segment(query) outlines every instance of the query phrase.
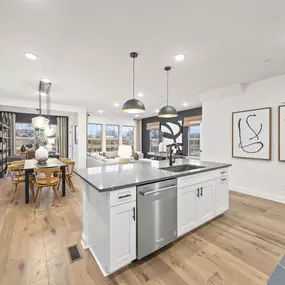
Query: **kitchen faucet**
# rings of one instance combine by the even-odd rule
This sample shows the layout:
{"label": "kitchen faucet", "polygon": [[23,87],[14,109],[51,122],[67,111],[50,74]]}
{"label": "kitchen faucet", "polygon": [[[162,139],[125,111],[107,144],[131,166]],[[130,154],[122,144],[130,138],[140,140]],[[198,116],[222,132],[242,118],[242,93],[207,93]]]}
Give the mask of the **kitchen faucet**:
{"label": "kitchen faucet", "polygon": [[175,158],[173,161],[172,158],[172,153],[173,155],[172,147],[175,146],[177,146],[175,147],[179,149],[177,150],[180,150],[180,146],[176,143],[174,143],[170,145],[170,153],[169,166],[172,166],[173,162],[175,162]]}

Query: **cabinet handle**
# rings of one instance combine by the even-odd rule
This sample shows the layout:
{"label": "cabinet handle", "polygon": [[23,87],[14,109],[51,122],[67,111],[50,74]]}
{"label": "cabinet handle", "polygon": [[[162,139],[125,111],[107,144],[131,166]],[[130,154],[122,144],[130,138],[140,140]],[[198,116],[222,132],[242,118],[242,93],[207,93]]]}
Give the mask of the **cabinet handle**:
{"label": "cabinet handle", "polygon": [[228,179],[224,178],[222,179],[220,180],[222,181],[226,181]]}
{"label": "cabinet handle", "polygon": [[131,196],[131,194],[127,194],[123,196],[119,196],[118,199],[121,199],[126,198]]}
{"label": "cabinet handle", "polygon": [[135,221],[136,220],[136,216],[135,207],[133,207],[133,220]]}
{"label": "cabinet handle", "polygon": [[225,174],[227,172],[223,171],[222,170],[221,174]]}
{"label": "cabinet handle", "polygon": [[199,192],[200,188],[198,188],[197,191],[197,197],[199,198],[200,197],[200,193]]}
{"label": "cabinet handle", "polygon": [[201,196],[203,196],[203,187],[199,188],[201,189]]}

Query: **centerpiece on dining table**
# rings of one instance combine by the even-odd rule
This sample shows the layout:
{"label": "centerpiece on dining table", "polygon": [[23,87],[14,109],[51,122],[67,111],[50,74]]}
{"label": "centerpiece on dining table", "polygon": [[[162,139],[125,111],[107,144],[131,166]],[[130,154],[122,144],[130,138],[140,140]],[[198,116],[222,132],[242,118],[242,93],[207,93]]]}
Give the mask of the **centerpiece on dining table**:
{"label": "centerpiece on dining table", "polygon": [[34,146],[35,152],[35,157],[39,164],[45,164],[48,159],[48,150],[43,146],[46,146],[48,141],[46,136],[44,130],[38,129],[37,131],[36,129],[34,136],[31,140],[30,143]]}

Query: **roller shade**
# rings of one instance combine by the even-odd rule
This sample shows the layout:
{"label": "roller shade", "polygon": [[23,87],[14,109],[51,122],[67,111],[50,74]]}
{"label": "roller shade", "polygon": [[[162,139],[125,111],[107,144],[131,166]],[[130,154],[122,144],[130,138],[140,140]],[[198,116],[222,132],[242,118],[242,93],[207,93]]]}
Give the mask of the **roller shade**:
{"label": "roller shade", "polygon": [[160,122],[154,122],[150,123],[147,123],[146,128],[146,130],[160,130]]}
{"label": "roller shade", "polygon": [[186,127],[192,126],[196,126],[200,125],[200,123],[202,120],[202,115],[198,115],[200,116],[186,117],[184,118],[184,122],[183,126]]}

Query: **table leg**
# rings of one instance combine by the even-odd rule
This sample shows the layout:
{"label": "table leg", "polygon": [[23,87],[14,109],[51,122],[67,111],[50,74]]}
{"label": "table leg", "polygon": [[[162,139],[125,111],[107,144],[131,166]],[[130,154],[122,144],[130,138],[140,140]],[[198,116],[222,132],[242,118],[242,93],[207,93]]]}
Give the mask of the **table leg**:
{"label": "table leg", "polygon": [[61,168],[62,172],[62,195],[63,197],[66,196],[66,168],[65,166]]}
{"label": "table leg", "polygon": [[25,202],[26,204],[29,203],[29,171],[26,170],[25,173]]}

